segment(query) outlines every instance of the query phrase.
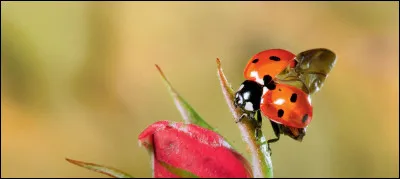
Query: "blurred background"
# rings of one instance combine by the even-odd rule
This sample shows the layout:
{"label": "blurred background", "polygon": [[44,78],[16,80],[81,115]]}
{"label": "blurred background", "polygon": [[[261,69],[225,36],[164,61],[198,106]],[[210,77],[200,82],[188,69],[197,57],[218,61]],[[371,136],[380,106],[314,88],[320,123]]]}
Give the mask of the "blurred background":
{"label": "blurred background", "polygon": [[[224,71],[233,88],[237,89],[244,79],[243,70],[249,58],[257,52],[272,48],[283,48],[296,53],[313,48],[325,47],[337,53],[337,62],[321,90],[313,96],[314,113],[313,122],[309,125],[305,139],[300,143],[285,136],[277,143],[272,145],[274,173],[275,177],[399,177],[399,28],[399,2],[35,2],[7,2],[1,1],[1,177],[108,177],[65,162],[64,157],[116,167],[136,177],[151,177],[150,159],[145,149],[138,146],[137,135],[149,125],[160,120],[181,121],[181,117],[154,65],[159,64],[175,88],[204,118],[225,136],[249,159],[244,142],[223,97],[217,75],[215,59],[221,58]],[[267,137],[274,137],[268,121],[262,128]]]}

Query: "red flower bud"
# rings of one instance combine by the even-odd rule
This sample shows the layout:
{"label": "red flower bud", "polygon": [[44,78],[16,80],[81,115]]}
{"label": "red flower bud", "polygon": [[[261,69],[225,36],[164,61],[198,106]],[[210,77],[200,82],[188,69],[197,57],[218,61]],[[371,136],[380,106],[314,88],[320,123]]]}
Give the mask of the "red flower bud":
{"label": "red flower bud", "polygon": [[149,150],[152,157],[153,172],[153,176],[157,178],[162,177],[177,177],[182,176],[179,172],[170,172],[173,171],[164,165],[166,165],[188,172],[202,178],[247,178],[252,177],[251,169],[246,159],[231,148],[231,147],[220,135],[215,132],[192,124],[188,124],[165,121],[160,121],[151,125],[142,132],[139,136],[139,142]]}

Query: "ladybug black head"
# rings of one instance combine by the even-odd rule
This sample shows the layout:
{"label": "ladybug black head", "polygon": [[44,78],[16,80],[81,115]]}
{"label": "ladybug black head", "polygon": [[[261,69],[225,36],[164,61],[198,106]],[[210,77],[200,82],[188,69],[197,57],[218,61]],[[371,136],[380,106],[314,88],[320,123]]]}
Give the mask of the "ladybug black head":
{"label": "ladybug black head", "polygon": [[262,86],[256,82],[255,81],[245,80],[241,85],[235,95],[234,106],[239,107],[243,110],[248,112],[252,112],[256,111],[260,109],[260,104],[262,93]]}

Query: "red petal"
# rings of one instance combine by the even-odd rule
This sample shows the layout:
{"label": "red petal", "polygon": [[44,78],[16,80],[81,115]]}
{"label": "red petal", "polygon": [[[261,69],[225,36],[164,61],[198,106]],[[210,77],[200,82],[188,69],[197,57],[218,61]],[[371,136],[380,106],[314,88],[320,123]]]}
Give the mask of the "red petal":
{"label": "red petal", "polygon": [[[140,142],[150,150],[153,150],[155,161],[162,161],[170,165],[190,172],[200,177],[227,177],[231,178],[242,177],[252,177],[250,168],[246,159],[232,149],[226,141],[224,141],[222,137],[213,131],[191,124],[187,124],[164,121],[160,121],[151,125],[140,134],[139,137]],[[156,162],[154,165],[154,176],[175,177],[174,175],[164,169],[160,169],[161,165]]]}

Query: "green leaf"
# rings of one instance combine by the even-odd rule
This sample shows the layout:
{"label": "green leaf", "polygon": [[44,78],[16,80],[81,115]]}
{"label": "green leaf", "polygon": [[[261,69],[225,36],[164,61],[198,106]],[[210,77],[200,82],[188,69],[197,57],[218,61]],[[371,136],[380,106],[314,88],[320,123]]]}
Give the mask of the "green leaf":
{"label": "green leaf", "polygon": [[319,91],[322,87],[327,77],[332,69],[335,65],[336,61],[336,57],[335,53],[328,49],[320,48],[316,48],[299,53],[296,57],[297,64],[295,68],[293,69],[288,68],[282,72],[277,76],[279,82],[295,86],[300,88],[307,93],[311,95]]}
{"label": "green leaf", "polygon": [[175,103],[175,104],[182,116],[184,121],[190,123],[195,124],[208,129],[215,131],[215,129],[202,119],[198,113],[183,99],[172,86],[158,65],[155,65],[160,73],[163,80],[166,84]]}
{"label": "green leaf", "polygon": [[[219,134],[219,133],[216,128],[214,128],[201,118],[199,114],[193,109],[189,103],[184,100],[172,86],[171,84],[159,66],[157,64],[155,65],[159,72],[163,80],[167,86],[174,101],[176,106],[181,114],[185,122],[197,125],[213,131]],[[224,136],[220,134],[221,137],[234,149],[235,149],[231,142],[228,141]]]}
{"label": "green leaf", "polygon": [[[263,134],[261,130],[258,130],[258,135],[261,137],[257,138],[255,135],[257,128],[257,122],[253,119],[251,119],[246,116],[244,116],[241,121],[237,123],[241,133],[243,141],[245,141],[252,157],[252,170],[254,178],[273,178],[273,169],[271,157],[266,144],[262,145],[267,141]],[[220,80],[221,87],[226,101],[231,112],[235,120],[237,120],[245,113],[238,108],[234,107],[234,95],[235,91],[231,87],[223,72],[220,61],[217,57],[216,63],[217,62],[218,75]]]}
{"label": "green leaf", "polygon": [[161,161],[156,161],[158,162],[170,172],[173,174],[182,178],[201,178],[196,175],[190,172],[183,169],[178,168]]}
{"label": "green leaf", "polygon": [[110,176],[114,178],[135,178],[127,174],[126,173],[110,167],[103,166],[96,164],[79,161],[66,158],[67,161],[71,163],[87,169],[104,174]]}

